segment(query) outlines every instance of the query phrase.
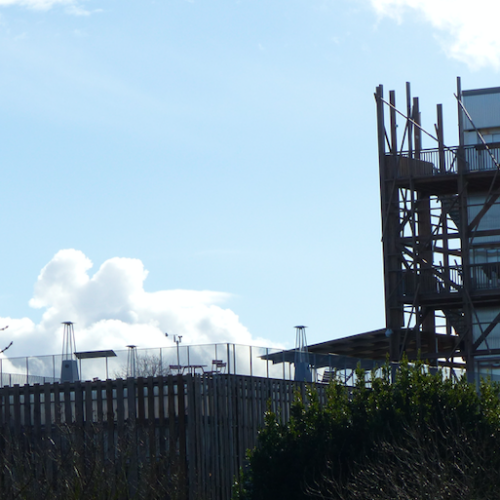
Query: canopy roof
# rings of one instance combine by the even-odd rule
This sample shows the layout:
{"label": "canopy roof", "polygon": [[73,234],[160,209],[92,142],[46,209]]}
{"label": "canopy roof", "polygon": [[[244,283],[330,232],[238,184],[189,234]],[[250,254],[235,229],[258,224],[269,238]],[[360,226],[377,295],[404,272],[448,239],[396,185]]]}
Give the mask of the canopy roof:
{"label": "canopy roof", "polygon": [[[308,352],[315,356],[310,362],[317,367],[326,366],[332,366],[332,358],[335,365],[338,361],[339,367],[350,365],[356,366],[359,361],[363,365],[372,365],[374,361],[384,362],[389,353],[390,345],[389,338],[386,334],[386,329],[384,328],[307,346]],[[431,349],[424,334],[420,341],[420,349],[417,348],[417,339],[414,330],[408,329],[401,332],[401,340],[406,347],[405,352],[409,359],[416,359],[419,355],[423,359],[434,359],[438,358],[436,351],[440,353],[439,357],[444,359],[443,353],[454,354],[455,357],[460,356],[461,351],[459,339],[456,335],[434,334],[438,345]],[[264,355],[263,359],[271,359],[273,363],[294,362],[295,349]],[[458,342],[459,348],[454,351]],[[331,359],[321,360],[322,357]]]}

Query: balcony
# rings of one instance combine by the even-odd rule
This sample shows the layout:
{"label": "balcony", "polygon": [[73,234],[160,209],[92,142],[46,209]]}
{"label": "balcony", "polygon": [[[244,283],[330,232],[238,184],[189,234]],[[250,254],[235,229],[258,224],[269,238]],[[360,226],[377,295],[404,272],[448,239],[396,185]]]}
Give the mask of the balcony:
{"label": "balcony", "polygon": [[[447,269],[442,266],[434,266],[432,269],[404,270],[400,272],[400,294],[407,298],[412,298],[417,293],[424,295],[433,295],[456,294],[462,290],[463,286],[463,271],[462,266],[451,266]],[[470,291],[500,290],[500,262],[494,262],[492,263],[475,264],[470,266]]]}
{"label": "balcony", "polygon": [[[418,159],[410,157],[406,151],[395,157],[389,154],[385,157],[392,159],[387,162],[391,178],[424,177],[440,176],[453,174],[457,174],[458,170],[458,161],[459,147],[448,148],[441,152],[437,149],[426,149],[421,151]],[[496,143],[489,146],[489,153],[483,145],[466,146],[463,149],[464,172],[485,172],[495,170],[497,168],[491,156],[500,164],[500,144]],[[440,154],[442,154],[442,161],[440,165]]]}

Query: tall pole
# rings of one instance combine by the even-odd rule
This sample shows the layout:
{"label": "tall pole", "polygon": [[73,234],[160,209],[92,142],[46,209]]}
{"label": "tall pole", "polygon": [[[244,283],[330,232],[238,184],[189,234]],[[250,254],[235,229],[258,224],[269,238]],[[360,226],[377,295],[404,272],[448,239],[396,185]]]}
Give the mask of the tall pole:
{"label": "tall pole", "polygon": [[182,335],[175,335],[174,334],[173,339],[176,345],[177,357],[177,362],[178,372],[180,372],[180,348],[179,344],[181,343],[182,339]]}

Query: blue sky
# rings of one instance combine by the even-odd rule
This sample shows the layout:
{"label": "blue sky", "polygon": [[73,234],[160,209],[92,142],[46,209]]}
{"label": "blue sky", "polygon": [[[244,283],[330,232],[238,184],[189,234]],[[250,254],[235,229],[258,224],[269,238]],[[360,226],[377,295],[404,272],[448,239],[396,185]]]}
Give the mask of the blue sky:
{"label": "blue sky", "polygon": [[[374,91],[378,83],[395,90],[403,104],[405,81],[411,81],[413,94],[420,96],[424,127],[433,130],[437,102],[445,106],[446,143],[456,144],[456,76],[461,75],[464,89],[497,86],[500,49],[493,23],[496,3],[489,1],[470,3],[420,0],[274,0],[260,1],[0,0],[0,151],[3,192],[0,201],[3,250],[0,265],[0,316],[14,342],[11,356],[59,352],[61,340],[60,321],[76,320],[77,345],[89,348],[105,338],[117,349],[131,342],[145,347],[166,345],[161,332],[182,333],[189,342],[223,341],[294,346],[294,324],[306,324],[310,344],[385,326],[384,317]],[[103,293],[81,290],[101,280]],[[107,307],[120,295],[122,304]],[[151,332],[141,341],[141,327]],[[103,264],[108,271],[95,276]]]}

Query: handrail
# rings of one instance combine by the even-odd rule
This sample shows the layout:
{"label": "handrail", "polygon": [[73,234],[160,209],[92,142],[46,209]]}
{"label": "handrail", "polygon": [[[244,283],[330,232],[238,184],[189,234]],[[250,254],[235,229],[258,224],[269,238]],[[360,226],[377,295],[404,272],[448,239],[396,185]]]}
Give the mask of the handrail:
{"label": "handrail", "polygon": [[[421,150],[419,159],[412,158],[408,151],[404,151],[399,155],[386,154],[386,157],[392,158],[394,162],[392,170],[394,177],[398,178],[411,176],[415,177],[434,176],[441,176],[457,173],[459,147],[445,148],[444,155],[444,170],[439,170],[439,158],[440,150],[437,148],[425,149]],[[495,171],[497,168],[491,156],[492,154],[497,162],[500,162],[500,146],[496,143],[489,148],[489,152],[481,145],[473,145],[462,147],[464,167],[465,172]]]}
{"label": "handrail", "polygon": [[[403,295],[411,296],[415,293],[416,283],[416,277],[423,282],[419,292],[434,294],[451,294],[459,292],[462,288],[463,284],[463,269],[461,265],[454,265],[447,268],[443,266],[436,266],[432,269],[420,269],[416,271],[404,269],[400,271],[402,277],[401,281],[402,291]],[[471,290],[487,290],[500,289],[500,262],[492,262],[488,263],[477,263],[469,265],[471,282]],[[447,283],[440,277],[449,275],[449,286],[445,286]]]}

